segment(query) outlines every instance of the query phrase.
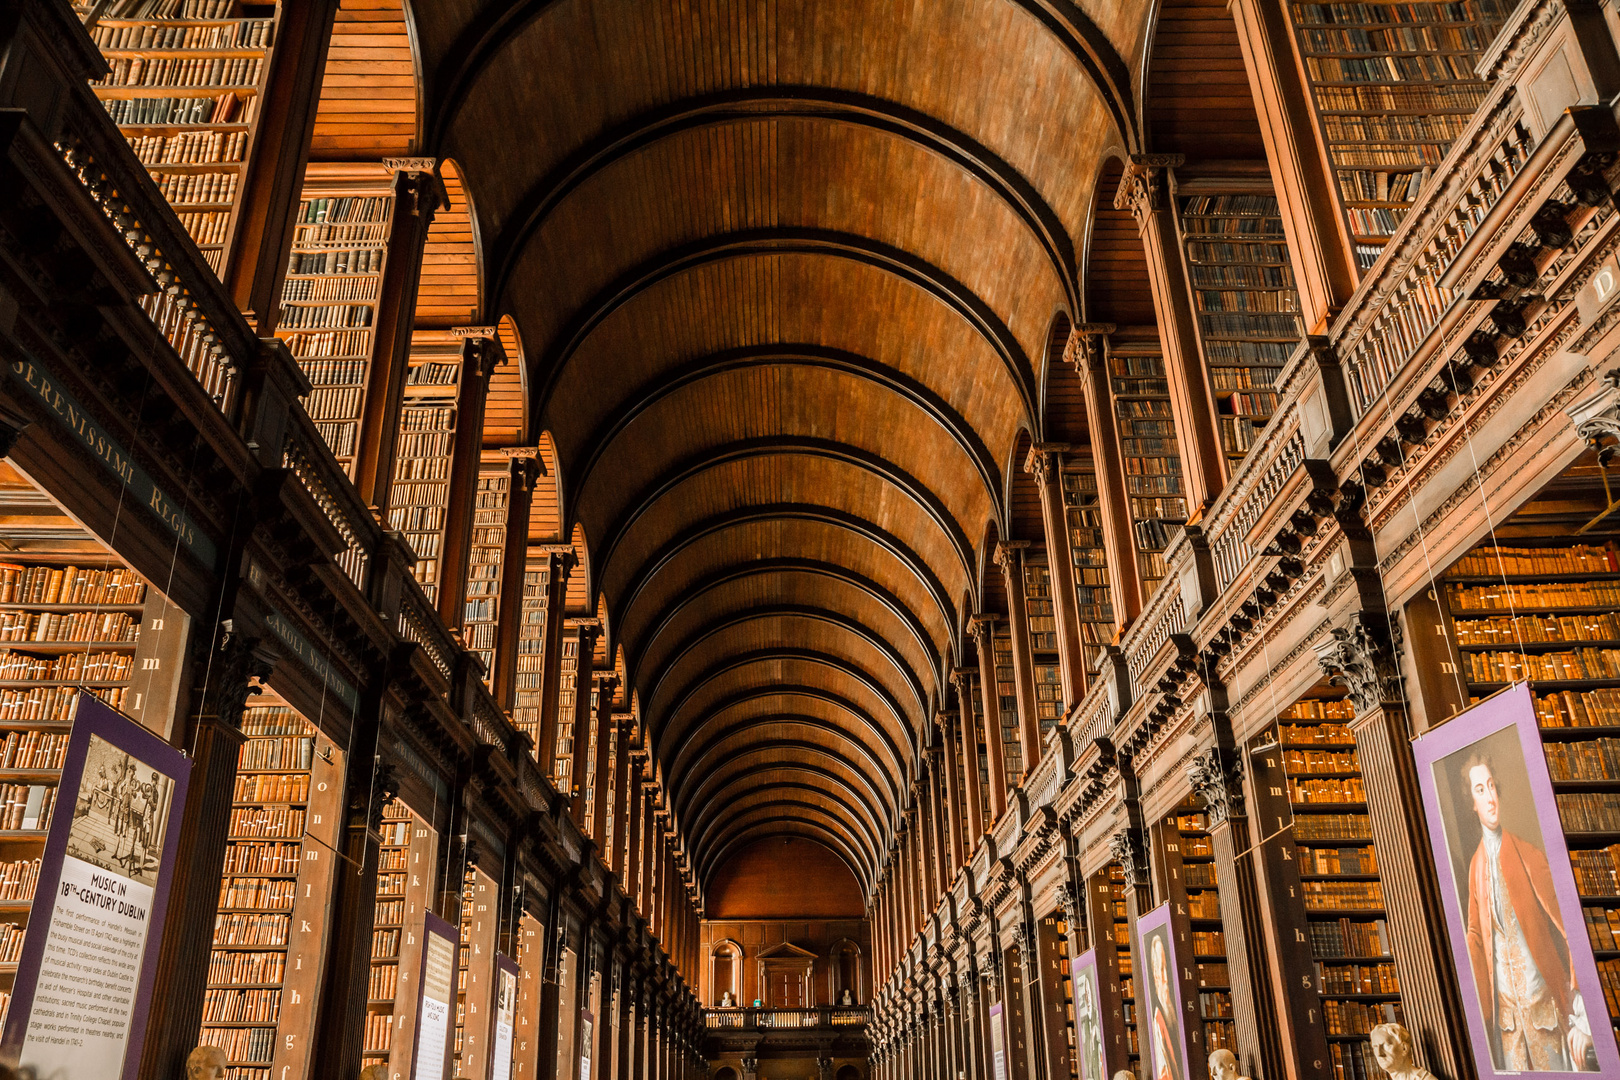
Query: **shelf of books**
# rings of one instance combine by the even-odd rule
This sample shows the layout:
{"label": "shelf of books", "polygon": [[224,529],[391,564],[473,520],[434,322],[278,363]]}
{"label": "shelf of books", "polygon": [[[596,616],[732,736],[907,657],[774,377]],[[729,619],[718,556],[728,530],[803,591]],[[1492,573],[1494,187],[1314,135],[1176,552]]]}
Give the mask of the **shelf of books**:
{"label": "shelf of books", "polygon": [[287,1070],[299,1076],[309,1068],[308,1051],[317,1018],[320,966],[301,962],[322,946],[332,885],[342,782],[341,754],[310,722],[266,690],[244,711],[242,728],[246,738],[240,749],[199,1041],[225,1050],[228,1080],[269,1080]]}
{"label": "shelf of books", "polygon": [[492,685],[495,666],[495,648],[500,606],[500,593],[510,490],[510,465],[505,456],[485,455],[477,482],[463,622],[464,642],[484,664],[486,685]]}
{"label": "shelf of books", "polygon": [[[589,836],[594,812],[596,763],[594,759],[603,746],[598,738],[597,727],[601,689],[598,681],[593,678],[591,682],[583,742],[578,745],[578,759],[575,764],[576,784],[580,794],[582,812],[581,817]],[[600,843],[601,838],[591,836]]]}
{"label": "shelf of books", "polygon": [[1024,769],[1019,730],[1019,718],[1013,650],[1010,629],[1006,624],[997,623],[992,638],[992,647],[996,672],[999,722],[1002,730],[1003,751],[1003,764],[1007,788],[1010,792],[1021,781]]}
{"label": "shelf of books", "polygon": [[[967,760],[978,769],[981,819],[987,831],[994,821],[990,783],[989,752],[984,742],[985,708],[978,669],[970,670],[967,679],[970,716],[963,720],[964,745],[969,749]],[[976,845],[978,837],[969,836],[968,851],[970,855]]]}
{"label": "shelf of books", "polygon": [[1529,681],[1535,699],[1540,730],[1589,935],[1595,951],[1611,1017],[1620,1028],[1620,548],[1612,538],[1574,544],[1568,534],[1552,539],[1503,539],[1498,547],[1488,541],[1458,561],[1444,576],[1445,605],[1470,701],[1477,701],[1516,681]]}
{"label": "shelf of books", "polygon": [[363,1065],[387,1065],[390,1075],[409,1075],[416,997],[412,980],[420,965],[421,927],[433,894],[436,865],[436,833],[398,798],[385,805],[382,821],[366,1021],[363,1045]]}
{"label": "shelf of books", "polygon": [[1104,646],[1112,642],[1116,628],[1102,527],[1100,493],[1090,456],[1070,455],[1065,458],[1062,479],[1063,496],[1077,598],[1082,648],[1088,674],[1095,676],[1100,670]]}
{"label": "shelf of books", "polygon": [[1285,5],[1294,27],[1317,117],[1360,270],[1369,270],[1440,161],[1483,100],[1488,85],[1474,76],[1474,66],[1515,6],[1512,0],[1462,0],[1458,2],[1372,3],[1352,5],[1294,2]]}
{"label": "shelf of books", "polygon": [[1050,570],[1044,554],[1034,553],[1026,556],[1024,562],[1026,615],[1028,622],[1038,724],[1043,736],[1062,719],[1064,708],[1061,684],[1056,622]]}
{"label": "shelf of books", "polygon": [[375,324],[394,203],[391,173],[379,166],[316,164],[307,169],[283,288],[281,313],[275,332],[296,359],[314,388],[304,404],[321,435],[351,476],[371,367]]}
{"label": "shelf of books", "polygon": [[1335,1080],[1368,1080],[1383,1075],[1373,1060],[1367,1036],[1380,1022],[1403,1022],[1399,987],[1385,920],[1383,891],[1356,747],[1349,724],[1355,713],[1342,691],[1324,686],[1281,712],[1277,724],[1257,737],[1256,748],[1274,744],[1276,779],[1258,763],[1255,786],[1262,816],[1288,821],[1300,891],[1299,900],[1278,899],[1280,920],[1301,928],[1308,938]]}
{"label": "shelf of books", "polygon": [[256,143],[257,119],[275,39],[279,4],[240,4],[231,0],[113,0],[88,29],[112,70],[92,87],[215,272],[219,273],[235,227],[242,181]]}
{"label": "shelf of books", "polygon": [[1109,357],[1111,394],[1117,414],[1127,493],[1144,595],[1149,596],[1166,573],[1163,552],[1173,531],[1187,520],[1187,507],[1183,492],[1180,454],[1164,362],[1156,341],[1114,341]]}
{"label": "shelf of books", "polygon": [[[47,832],[56,808],[58,782],[80,692],[92,694],[167,737],[173,712],[161,704],[168,696],[140,666],[165,637],[185,642],[184,619],[163,630],[168,601],[9,462],[0,459],[0,541],[7,550],[0,564],[0,1021],[9,1002]],[[120,793],[134,790],[143,777],[88,778],[83,810],[116,855],[135,856],[138,832],[117,809]],[[159,703],[149,718],[143,711],[143,694]]]}
{"label": "shelf of books", "polygon": [[577,628],[569,627],[564,629],[559,673],[554,775],[555,790],[566,799],[575,793],[575,782],[573,755],[575,741],[574,732],[580,638]]}
{"label": "shelf of books", "polygon": [[1237,1053],[1230,984],[1213,849],[1207,827],[1207,816],[1201,804],[1191,797],[1168,816],[1162,826],[1166,844],[1174,843],[1178,850],[1168,854],[1167,865],[1180,868],[1179,879],[1170,881],[1170,899],[1178,908],[1184,906],[1190,921],[1199,992],[1199,1012],[1203,1021],[1205,1053],[1224,1048]]}
{"label": "shelf of books", "polygon": [[1229,459],[1242,460],[1277,407],[1276,377],[1303,333],[1298,316],[1299,304],[1277,201],[1271,194],[1247,193],[1186,196],[1180,200],[1180,219],[1204,356],[1216,403],[1223,448]]}
{"label": "shelf of books", "polygon": [[1077,1041],[1074,1020],[1075,1016],[1069,929],[1067,918],[1060,908],[1042,920],[1040,936],[1040,955],[1044,972],[1042,977],[1043,983],[1053,982],[1060,990],[1047,1012],[1048,1022],[1055,1025],[1062,1024],[1062,1039],[1048,1039],[1054,1049],[1060,1045],[1064,1048],[1063,1061],[1054,1080],[1078,1078]]}
{"label": "shelf of books", "polygon": [[1121,1015],[1125,1025],[1130,1071],[1136,1074],[1140,1055],[1140,1046],[1134,996],[1133,964],[1131,950],[1131,928],[1125,892],[1125,881],[1123,869],[1118,863],[1110,863],[1107,867],[1113,917],[1112,930],[1121,997]]}
{"label": "shelf of books", "polygon": [[418,331],[413,334],[402,407],[388,515],[390,527],[403,533],[417,559],[413,574],[430,602],[436,602],[449,497],[449,488],[464,340],[442,331]]}
{"label": "shelf of books", "polygon": [[526,560],[516,658],[514,704],[512,715],[514,726],[529,736],[536,759],[540,757],[539,734],[545,643],[548,614],[549,565],[548,556]]}

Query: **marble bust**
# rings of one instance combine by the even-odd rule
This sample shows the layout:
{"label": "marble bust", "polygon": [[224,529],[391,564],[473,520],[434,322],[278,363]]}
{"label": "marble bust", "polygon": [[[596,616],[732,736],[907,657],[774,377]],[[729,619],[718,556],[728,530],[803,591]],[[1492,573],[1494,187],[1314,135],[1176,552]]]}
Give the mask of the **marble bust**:
{"label": "marble bust", "polygon": [[1394,1080],[1436,1080],[1433,1074],[1416,1064],[1414,1060],[1414,1044],[1410,1032],[1402,1025],[1395,1023],[1384,1023],[1373,1028],[1369,1038],[1376,1063]]}

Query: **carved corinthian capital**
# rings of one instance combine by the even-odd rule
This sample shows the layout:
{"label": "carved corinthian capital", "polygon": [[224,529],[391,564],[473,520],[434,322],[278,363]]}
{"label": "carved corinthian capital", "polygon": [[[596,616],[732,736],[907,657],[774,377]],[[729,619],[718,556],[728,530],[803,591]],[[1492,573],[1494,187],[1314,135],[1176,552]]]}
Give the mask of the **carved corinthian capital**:
{"label": "carved corinthian capital", "polygon": [[1183,164],[1183,155],[1166,154],[1162,155],[1134,155],[1125,169],[1115,196],[1114,205],[1117,210],[1130,209],[1140,226],[1151,214],[1163,208],[1165,189],[1165,170]]}
{"label": "carved corinthian capital", "polygon": [[1148,867],[1139,832],[1131,827],[1114,833],[1109,839],[1110,856],[1121,866],[1127,886],[1140,885],[1146,883]]}
{"label": "carved corinthian capital", "polygon": [[1599,453],[1600,458],[1605,464],[1619,446],[1613,440],[1620,440],[1620,370],[1604,375],[1600,389],[1588,398],[1568,406],[1565,410],[1574,424],[1578,435]]}
{"label": "carved corinthian capital", "polygon": [[1393,615],[1358,612],[1351,616],[1348,627],[1333,629],[1330,638],[1314,646],[1319,663],[1331,682],[1346,687],[1358,715],[1368,712],[1385,702],[1397,702],[1403,699],[1403,683],[1398,661],[1401,633]]}
{"label": "carved corinthian capital", "polygon": [[1187,776],[1194,791],[1206,804],[1211,829],[1232,817],[1244,815],[1241,759],[1235,754],[1215,746],[1195,757],[1187,768]]}

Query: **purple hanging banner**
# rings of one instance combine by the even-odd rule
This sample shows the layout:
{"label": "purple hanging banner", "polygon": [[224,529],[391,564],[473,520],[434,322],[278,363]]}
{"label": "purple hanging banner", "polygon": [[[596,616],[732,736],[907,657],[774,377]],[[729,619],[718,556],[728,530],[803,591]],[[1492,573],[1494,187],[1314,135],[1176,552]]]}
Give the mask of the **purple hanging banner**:
{"label": "purple hanging banner", "polygon": [[91,1076],[132,1080],[138,1068],[156,972],[156,964],[192,760],[83,689],[77,696],[73,720],[0,1049],[0,1061],[40,1076]]}

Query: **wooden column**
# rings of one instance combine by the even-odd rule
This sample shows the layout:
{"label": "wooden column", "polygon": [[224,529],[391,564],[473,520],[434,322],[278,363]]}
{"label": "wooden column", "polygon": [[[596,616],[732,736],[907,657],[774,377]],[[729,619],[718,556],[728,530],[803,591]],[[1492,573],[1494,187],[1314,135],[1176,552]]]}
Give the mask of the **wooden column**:
{"label": "wooden column", "polygon": [[985,833],[983,780],[979,770],[978,751],[981,734],[973,720],[972,684],[973,668],[964,667],[955,669],[952,674],[952,682],[956,690],[959,710],[957,718],[962,749],[965,781],[965,818],[968,828],[964,864],[972,859],[980,838]]}
{"label": "wooden column", "polygon": [[269,677],[273,655],[256,639],[239,636],[199,620],[194,624],[192,670],[201,683],[192,693],[197,711],[186,719],[186,740],[193,762],[187,798],[180,824],[180,849],[188,854],[173,874],[157,965],[156,984],[163,987],[163,1008],[152,1010],[143,1051],[141,1077],[165,1077],[182,1074],[186,1055],[198,1044],[209,966],[197,960],[210,955],[239,753],[245,739],[240,724],[251,689],[249,680]]}
{"label": "wooden column", "polygon": [[1007,810],[1007,789],[993,644],[994,616],[979,613],[970,620],[970,629],[976,643],[980,689],[983,705],[983,734],[988,761],[991,821],[985,823],[985,831],[989,831]]}
{"label": "wooden column", "polygon": [[504,452],[511,457],[508,509],[501,577],[495,655],[495,668],[492,680],[493,693],[497,706],[509,715],[515,707],[517,644],[520,636],[528,552],[528,536],[533,493],[543,471],[536,448],[513,448]]}
{"label": "wooden column", "polygon": [[1115,198],[1116,209],[1130,209],[1141,231],[1182,463],[1184,484],[1191,520],[1196,521],[1224,486],[1227,469],[1213,396],[1201,354],[1197,326],[1176,221],[1175,208],[1167,190],[1168,169],[1181,163],[1180,155],[1133,155]]}
{"label": "wooden column", "polygon": [[331,895],[326,953],[319,961],[323,968],[323,986],[309,1060],[332,1064],[341,1075],[359,1072],[367,1013],[382,813],[397,789],[397,769],[380,750],[394,741],[382,737],[382,708],[378,696],[368,695],[356,724],[345,763],[345,811],[338,853],[342,858]]}
{"label": "wooden column", "polygon": [[464,335],[456,422],[447,495],[447,506],[438,598],[439,617],[448,628],[464,627],[468,563],[471,551],[477,487],[481,463],[485,408],[490,378],[502,354],[495,327],[476,327],[455,331]]}
{"label": "wooden column", "polygon": [[[560,792],[569,800],[571,817],[583,830],[585,821],[584,788],[584,775],[589,763],[588,748],[592,681],[596,645],[603,631],[600,622],[593,617],[567,620],[565,636],[570,633],[577,635],[578,649],[574,678],[574,700],[571,707],[572,717],[564,717],[559,710],[558,727],[566,720],[572,723],[573,738],[569,754],[569,791]],[[559,705],[559,709],[570,707]]]}
{"label": "wooden column", "polygon": [[1325,334],[1329,323],[1354,293],[1359,277],[1347,224],[1338,208],[1333,175],[1319,134],[1284,6],[1262,0],[1229,0],[1251,89],[1285,233],[1301,307],[1301,318],[1309,334]]}
{"label": "wooden column", "polygon": [[1119,962],[1120,950],[1115,938],[1115,911],[1112,896],[1112,882],[1106,866],[1085,878],[1082,904],[1090,947],[1096,950],[1098,973],[1098,1012],[1099,1030],[1109,1049],[1111,1060],[1124,1063],[1129,1053],[1129,1039],[1123,1005],[1123,982]]}
{"label": "wooden column", "polygon": [[336,13],[339,0],[309,0],[283,6],[258,115],[257,145],[241,182],[238,219],[232,246],[223,264],[222,284],[260,337],[271,337],[277,322],[283,286]]}
{"label": "wooden column", "polygon": [[558,701],[562,650],[562,634],[564,623],[568,578],[577,561],[577,555],[571,546],[556,545],[541,550],[548,559],[546,622],[537,739],[538,764],[542,774],[549,780],[555,775]]}
{"label": "wooden column", "polygon": [[[945,773],[945,787],[948,829],[949,835],[947,849],[950,855],[950,873],[947,877],[947,889],[957,873],[965,864],[963,793],[959,767],[966,764],[958,739],[958,719],[956,713],[947,711],[939,713],[939,726],[944,748],[943,766]],[[977,775],[976,758],[971,772]]]}
{"label": "wooden column", "polygon": [[1386,918],[1407,1027],[1414,1035],[1419,1063],[1442,1076],[1470,1077],[1473,1063],[1464,1026],[1455,1021],[1462,1013],[1460,993],[1452,966],[1436,869],[1432,856],[1415,761],[1410,748],[1411,733],[1398,657],[1400,645],[1393,616],[1380,612],[1357,612],[1316,647],[1318,661],[1331,678],[1346,685],[1357,716],[1352,722],[1381,878],[1398,885],[1384,889]]}
{"label": "wooden column", "polygon": [[1024,576],[1024,552],[1029,545],[1027,541],[1008,541],[997,545],[994,559],[1003,572],[1008,602],[1015,691],[1019,714],[1019,731],[1025,777],[1040,760],[1042,750],[1030,647]]}
{"label": "wooden column", "polygon": [[362,500],[386,520],[392,483],[399,424],[426,239],[436,210],[447,201],[432,159],[404,159],[394,178],[395,203],[372,335],[372,355],[356,449],[354,482]]}
{"label": "wooden column", "polygon": [[609,673],[595,677],[597,705],[594,736],[591,740],[592,784],[592,801],[586,831],[596,843],[604,863],[608,861],[609,853],[603,849],[612,791],[613,774],[610,768],[613,728],[612,705],[619,683],[618,673]]}
{"label": "wooden column", "polygon": [[[1020,904],[1020,923],[1016,926],[1020,996],[1018,1003],[1023,1022],[1023,1051],[1031,1080],[1059,1080],[1049,1069],[1041,986],[1041,968],[1035,926],[1026,901]],[[1066,1069],[1060,1076],[1067,1077]]]}
{"label": "wooden column", "polygon": [[639,908],[643,916],[651,923],[651,905],[655,894],[654,863],[657,848],[658,814],[655,789],[649,784],[645,789],[646,797],[644,809],[640,896]]}
{"label": "wooden column", "polygon": [[643,792],[641,788],[642,766],[642,755],[638,752],[632,752],[626,794],[626,837],[625,860],[620,877],[620,883],[626,894],[639,909],[638,896],[639,870],[641,855],[643,814],[642,809]]}
{"label": "wooden column", "polygon": [[937,757],[939,752],[938,747],[930,747],[924,751],[923,769],[913,795],[919,808],[919,821],[922,828],[922,887],[923,897],[922,914],[925,921],[933,909],[938,897],[943,876],[941,870],[941,833],[938,826],[938,808],[936,796]]}
{"label": "wooden column", "polygon": [[607,780],[608,797],[605,807],[604,829],[611,824],[611,842],[605,844],[602,857],[609,870],[622,881],[623,855],[626,839],[628,764],[633,716],[628,713],[610,714],[613,749],[610,774]]}
{"label": "wooden column", "polygon": [[1215,862],[1221,919],[1224,932],[1239,1064],[1242,1074],[1283,1077],[1310,1075],[1296,1043],[1284,1043],[1277,1021],[1278,1011],[1266,939],[1250,823],[1243,794],[1242,756],[1234,750],[1217,746],[1196,757],[1189,771],[1194,789],[1207,806],[1208,826]]}
{"label": "wooden column", "polygon": [[1072,553],[1062,489],[1063,454],[1071,450],[1067,443],[1039,443],[1031,446],[1024,467],[1034,477],[1041,503],[1050,586],[1053,597],[1064,711],[1065,715],[1086,693],[1087,681]]}
{"label": "wooden column", "polygon": [[1083,387],[1094,468],[1099,490],[1099,508],[1116,622],[1122,627],[1129,626],[1141,613],[1144,597],[1128,499],[1120,439],[1111,391],[1107,352],[1107,335],[1115,329],[1111,324],[1078,324],[1064,355],[1072,363]]}
{"label": "wooden column", "polygon": [[1068,1080],[1073,1066],[1067,1035],[1070,1009],[1062,988],[1067,961],[1058,944],[1065,939],[1058,931],[1055,918],[1043,917],[1034,926],[1034,937],[1036,952],[1035,973],[1037,977],[1046,1074],[1054,1080]]}

